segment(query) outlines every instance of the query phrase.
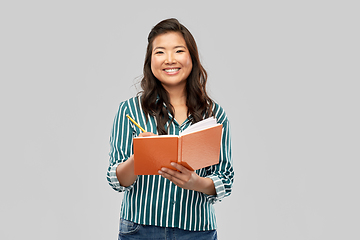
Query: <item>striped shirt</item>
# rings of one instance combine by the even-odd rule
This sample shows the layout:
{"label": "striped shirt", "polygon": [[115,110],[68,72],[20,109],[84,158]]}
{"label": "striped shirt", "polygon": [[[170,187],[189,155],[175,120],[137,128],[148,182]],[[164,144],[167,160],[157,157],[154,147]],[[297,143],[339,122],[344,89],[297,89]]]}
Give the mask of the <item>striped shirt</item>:
{"label": "striped shirt", "polygon": [[[156,121],[153,116],[148,116],[148,122],[141,106],[141,97],[137,96],[121,103],[115,117],[110,138],[110,154],[109,167],[107,173],[107,179],[111,187],[115,190],[120,192],[124,192],[120,215],[121,218],[144,225],[152,225],[164,227],[175,227],[186,230],[195,231],[203,231],[216,229],[216,219],[213,204],[227,196],[230,195],[234,176],[231,154],[231,139],[229,122],[223,109],[216,103],[214,103],[214,113],[217,122],[223,125],[222,137],[219,164],[197,170],[195,171],[199,176],[209,178],[213,180],[216,191],[216,195],[207,195],[203,193],[178,187],[170,181],[158,175],[138,175],[136,180],[131,186],[127,187],[121,186],[116,176],[116,169],[119,164],[127,160],[133,153],[133,138],[140,134],[141,130],[128,120],[126,116],[128,114],[148,132],[157,134]],[[191,116],[180,125],[175,121],[169,112],[169,120],[166,127],[169,135],[177,135],[191,125]]]}

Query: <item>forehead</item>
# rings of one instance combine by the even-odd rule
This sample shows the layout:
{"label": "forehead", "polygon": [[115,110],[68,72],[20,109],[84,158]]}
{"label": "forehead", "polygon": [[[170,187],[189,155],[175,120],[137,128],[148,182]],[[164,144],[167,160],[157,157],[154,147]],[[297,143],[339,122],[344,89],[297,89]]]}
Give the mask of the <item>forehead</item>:
{"label": "forehead", "polygon": [[186,47],[186,43],[181,33],[179,32],[169,32],[161,34],[154,38],[153,43],[153,49],[157,47],[165,47],[163,48],[178,46],[182,46]]}

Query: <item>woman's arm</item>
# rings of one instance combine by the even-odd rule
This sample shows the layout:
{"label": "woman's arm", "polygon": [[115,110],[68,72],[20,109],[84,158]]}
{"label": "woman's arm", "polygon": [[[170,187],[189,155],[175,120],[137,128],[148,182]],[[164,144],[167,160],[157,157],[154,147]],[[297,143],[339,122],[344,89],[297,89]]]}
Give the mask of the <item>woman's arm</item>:
{"label": "woman's arm", "polygon": [[137,179],[137,175],[134,174],[134,155],[130,155],[132,156],[126,161],[119,164],[116,169],[116,176],[121,186],[128,187],[132,185],[135,181]]}
{"label": "woman's arm", "polygon": [[[135,181],[137,179],[137,175],[134,174],[134,155],[131,155],[129,159],[126,160],[126,161],[119,164],[116,169],[116,176],[121,186],[128,187],[132,185]],[[148,132],[143,133],[139,134],[139,137],[144,137],[151,136],[155,135],[155,134]]]}
{"label": "woman's arm", "polygon": [[173,165],[181,172],[174,171],[164,167],[159,173],[164,177],[168,179],[180,187],[205,193],[210,201],[214,203],[221,200],[225,197],[230,195],[232,190],[232,186],[234,179],[234,173],[231,152],[231,135],[229,122],[223,109],[218,104],[215,112],[218,123],[222,123],[223,127],[222,137],[220,151],[219,163],[213,166],[207,167],[207,174],[203,177],[198,176],[196,173],[191,171],[180,165]]}

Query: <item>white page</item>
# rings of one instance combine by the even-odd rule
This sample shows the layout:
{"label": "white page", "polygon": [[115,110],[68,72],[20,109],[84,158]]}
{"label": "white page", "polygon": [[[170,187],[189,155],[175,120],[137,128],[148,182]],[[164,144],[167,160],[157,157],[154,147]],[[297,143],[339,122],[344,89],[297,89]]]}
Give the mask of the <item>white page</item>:
{"label": "white page", "polygon": [[186,129],[182,132],[181,131],[180,136],[195,132],[210,127],[218,125],[215,118],[213,117],[209,117],[209,118],[202,120],[192,125]]}
{"label": "white page", "polygon": [[145,136],[147,137],[136,136],[136,138],[152,138],[167,137],[176,137],[176,138],[179,136],[175,135],[156,135],[154,136]]}

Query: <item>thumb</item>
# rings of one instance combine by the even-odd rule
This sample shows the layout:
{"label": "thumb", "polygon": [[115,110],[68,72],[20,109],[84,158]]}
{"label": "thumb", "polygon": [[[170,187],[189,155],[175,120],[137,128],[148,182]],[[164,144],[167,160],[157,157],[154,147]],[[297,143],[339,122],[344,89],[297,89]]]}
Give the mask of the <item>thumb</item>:
{"label": "thumb", "polygon": [[144,137],[155,136],[157,135],[151,132],[144,132],[140,134],[139,133],[139,137]]}

